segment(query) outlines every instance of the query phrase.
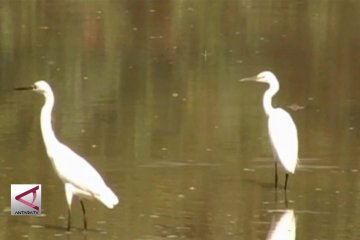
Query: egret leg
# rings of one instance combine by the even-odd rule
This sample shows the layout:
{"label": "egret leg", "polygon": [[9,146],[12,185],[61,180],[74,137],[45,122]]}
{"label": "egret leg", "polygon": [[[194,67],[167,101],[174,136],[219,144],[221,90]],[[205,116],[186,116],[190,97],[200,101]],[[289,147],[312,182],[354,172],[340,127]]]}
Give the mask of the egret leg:
{"label": "egret leg", "polygon": [[277,163],[275,160],[275,189],[277,189],[278,181],[277,167]]}
{"label": "egret leg", "polygon": [[286,191],[287,190],[287,186],[289,174],[287,172],[286,174],[285,183],[284,190]]}
{"label": "egret leg", "polygon": [[67,231],[70,231],[71,225],[71,206],[73,195],[73,186],[71,184],[67,183],[65,185],[65,190],[66,198],[68,205],[68,222]]}
{"label": "egret leg", "polygon": [[84,204],[82,200],[80,200],[81,206],[82,206],[83,216],[84,230],[87,230],[87,224],[86,213]]}
{"label": "egret leg", "polygon": [[68,211],[68,220],[67,231],[70,232],[71,224],[71,211],[69,206]]}

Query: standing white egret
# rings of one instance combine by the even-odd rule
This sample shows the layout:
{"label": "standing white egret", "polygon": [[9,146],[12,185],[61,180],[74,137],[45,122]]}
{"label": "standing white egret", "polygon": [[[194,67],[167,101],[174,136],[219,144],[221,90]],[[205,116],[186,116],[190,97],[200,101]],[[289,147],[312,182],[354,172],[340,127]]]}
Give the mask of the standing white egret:
{"label": "standing white egret", "polygon": [[118,204],[118,198],[106,184],[100,174],[87,161],[57,139],[52,128],[51,119],[51,115],[54,104],[54,96],[50,86],[46,81],[42,80],[35,82],[33,86],[16,88],[14,90],[32,90],[42,94],[45,98],[45,102],[41,110],[41,130],[43,139],[47,153],[56,172],[65,185],[65,190],[68,207],[68,223],[67,230],[70,231],[71,223],[71,205],[73,196],[76,195],[79,197],[83,213],[83,217],[84,229],[87,230],[87,222],[85,208],[82,199],[97,199],[109,208],[112,208]]}
{"label": "standing white egret", "polygon": [[274,108],[272,105],[272,97],[279,91],[279,83],[275,75],[269,71],[264,71],[253,77],[241,79],[240,81],[255,81],[269,84],[270,86],[264,94],[263,99],[263,106],[268,119],[268,130],[273,152],[273,156],[275,161],[275,188],[277,188],[278,179],[277,168],[277,162],[279,162],[286,173],[285,184],[284,189],[287,190],[287,185],[289,173],[294,174],[298,159],[298,139],[296,126],[290,115],[284,110],[280,108]]}

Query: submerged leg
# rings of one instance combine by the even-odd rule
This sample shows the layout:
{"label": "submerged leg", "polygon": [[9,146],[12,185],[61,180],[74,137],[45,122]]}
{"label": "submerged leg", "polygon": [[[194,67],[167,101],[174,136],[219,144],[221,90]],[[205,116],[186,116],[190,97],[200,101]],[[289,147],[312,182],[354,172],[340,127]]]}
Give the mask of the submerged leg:
{"label": "submerged leg", "polygon": [[275,189],[277,189],[278,181],[277,167],[277,163],[275,160]]}
{"label": "submerged leg", "polygon": [[288,204],[287,191],[284,191],[284,197],[285,209],[288,209]]}
{"label": "submerged leg", "polygon": [[67,231],[70,232],[71,224],[71,211],[69,206],[68,211],[68,218]]}
{"label": "submerged leg", "polygon": [[84,204],[82,200],[80,200],[81,206],[82,206],[83,216],[84,230],[87,230],[87,224],[86,213]]}
{"label": "submerged leg", "polygon": [[278,192],[275,188],[274,195],[274,202],[277,203],[278,201]]}
{"label": "submerged leg", "polygon": [[284,190],[286,191],[287,190],[287,186],[289,174],[287,172],[286,174],[285,183]]}

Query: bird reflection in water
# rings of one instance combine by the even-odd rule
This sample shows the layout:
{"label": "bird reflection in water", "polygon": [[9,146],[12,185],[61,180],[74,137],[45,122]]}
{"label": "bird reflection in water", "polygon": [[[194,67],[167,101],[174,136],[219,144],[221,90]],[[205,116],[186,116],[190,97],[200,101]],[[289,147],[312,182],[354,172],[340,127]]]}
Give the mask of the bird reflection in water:
{"label": "bird reflection in water", "polygon": [[296,238],[296,221],[294,211],[293,209],[284,209],[286,210],[281,210],[274,212],[269,232],[268,232],[266,240],[295,240]]}

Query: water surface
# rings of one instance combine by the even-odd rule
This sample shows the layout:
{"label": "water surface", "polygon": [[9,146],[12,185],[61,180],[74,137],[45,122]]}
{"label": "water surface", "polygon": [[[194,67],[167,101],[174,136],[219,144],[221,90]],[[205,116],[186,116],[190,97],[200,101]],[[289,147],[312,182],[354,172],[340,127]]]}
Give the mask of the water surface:
{"label": "water surface", "polygon": [[[343,0],[305,1],[265,1],[261,0],[225,1],[94,1],[17,1],[0,1],[0,192],[0,239],[48,239],[53,237],[71,239],[270,239],[274,230],[288,228],[296,232],[296,239],[360,239],[359,179],[360,128],[359,61],[359,1]],[[27,85],[44,78],[52,85],[56,98],[53,126],[59,139],[71,147],[94,165],[121,199],[118,206],[111,210],[96,202],[85,202],[89,215],[89,232],[82,233],[82,215],[79,201],[73,200],[73,232],[65,235],[67,207],[62,183],[55,174],[46,155],[40,133],[39,114],[43,99],[34,92],[12,92],[13,87]],[[283,190],[273,190],[273,164],[261,99],[266,86],[255,83],[238,83],[239,79],[258,73],[265,69],[273,70],[279,78],[281,89],[273,103],[288,110],[298,126],[300,147],[300,163],[296,174],[290,177],[286,204]],[[41,183],[43,191],[43,217],[11,217],[10,212],[10,183]]]}

